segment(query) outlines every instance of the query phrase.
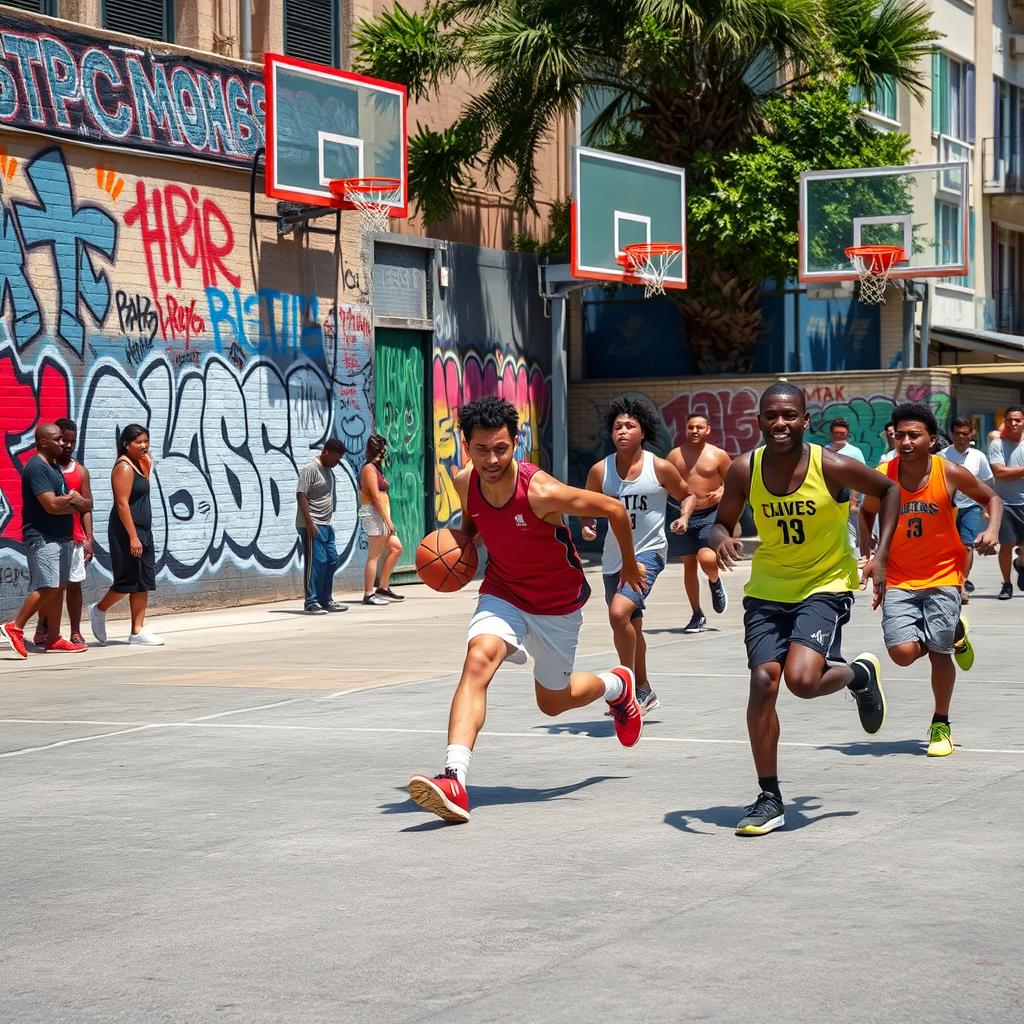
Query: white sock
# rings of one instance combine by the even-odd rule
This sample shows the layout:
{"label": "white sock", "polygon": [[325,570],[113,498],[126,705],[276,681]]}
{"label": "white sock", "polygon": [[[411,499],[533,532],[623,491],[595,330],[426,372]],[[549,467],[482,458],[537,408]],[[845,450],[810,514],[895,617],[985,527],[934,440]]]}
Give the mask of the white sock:
{"label": "white sock", "polygon": [[454,770],[460,783],[465,787],[468,769],[472,759],[472,752],[467,746],[456,744],[449,744],[446,749],[445,768]]}
{"label": "white sock", "polygon": [[608,702],[613,702],[619,699],[622,695],[624,691],[624,684],[620,676],[613,672],[609,671],[597,673],[597,677],[605,684],[605,692],[604,699]]}

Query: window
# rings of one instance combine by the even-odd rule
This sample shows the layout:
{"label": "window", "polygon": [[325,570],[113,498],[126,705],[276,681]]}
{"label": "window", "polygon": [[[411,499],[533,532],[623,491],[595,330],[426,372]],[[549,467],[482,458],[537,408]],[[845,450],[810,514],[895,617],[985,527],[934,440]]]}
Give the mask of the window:
{"label": "window", "polygon": [[2,0],[6,5],[23,10],[34,12],[54,17],[58,16],[58,0]]}
{"label": "window", "polygon": [[936,49],[932,54],[932,131],[971,144],[975,143],[975,69],[973,64],[962,62]]}
{"label": "window", "polygon": [[996,329],[1008,333],[1024,333],[1024,233],[993,224],[994,255],[993,276],[993,298],[995,303]]}
{"label": "window", "polygon": [[102,0],[102,26],[106,29],[144,38],[169,42],[174,42],[174,0]]}
{"label": "window", "polygon": [[[877,116],[890,121],[898,121],[898,91],[896,83],[890,75],[882,75],[876,85],[873,103],[865,105],[865,113]],[[851,91],[851,99],[855,102],[866,102],[863,90],[855,86]]]}
{"label": "window", "polygon": [[284,50],[286,55],[318,64],[334,67],[340,67],[338,16],[338,0],[284,0]]}
{"label": "window", "polygon": [[[959,259],[964,248],[963,225],[960,208],[957,204],[937,199],[935,205],[936,241],[935,263],[953,262]],[[939,283],[970,289],[974,289],[974,238],[975,232],[974,213],[972,209],[968,214],[968,236],[966,240],[968,273],[963,276],[958,275],[939,278]]]}

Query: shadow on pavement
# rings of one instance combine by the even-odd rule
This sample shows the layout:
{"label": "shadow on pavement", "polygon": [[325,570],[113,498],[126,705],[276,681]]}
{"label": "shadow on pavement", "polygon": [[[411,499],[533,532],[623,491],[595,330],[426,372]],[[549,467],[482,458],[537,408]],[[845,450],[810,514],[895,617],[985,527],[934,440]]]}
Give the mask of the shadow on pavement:
{"label": "shadow on pavement", "polygon": [[840,744],[822,745],[816,749],[838,752],[850,756],[870,756],[879,757],[900,754],[912,754],[925,756],[927,748],[927,742],[923,740],[906,740],[887,742],[876,742],[863,740]]}
{"label": "shadow on pavement", "polygon": [[[540,788],[525,788],[506,786],[469,786],[471,811],[481,807],[514,804],[544,802],[560,799],[602,782],[626,779],[628,776],[596,776],[563,786]],[[380,809],[383,814],[427,813],[410,799],[406,799],[381,805]],[[427,830],[419,825],[410,830],[423,831]],[[438,820],[438,826],[446,823]]]}
{"label": "shadow on pavement", "polygon": [[553,735],[578,735],[599,738],[615,737],[614,726],[610,716],[591,722],[575,722],[533,726],[534,729]]}
{"label": "shadow on pavement", "polygon": [[[664,823],[689,834],[710,835],[714,832],[693,828],[694,823],[702,823],[733,831],[746,810],[745,806],[717,806],[703,809],[673,811],[665,815]],[[856,816],[857,811],[836,811],[810,816],[806,812],[820,809],[819,797],[798,797],[793,799],[787,799],[785,805],[785,831],[795,831],[830,818]]]}
{"label": "shadow on pavement", "polygon": [[717,627],[711,626],[707,626],[698,633],[686,633],[684,627],[680,627],[644,628],[644,633],[649,635],[664,634],[674,634],[699,636],[705,633],[717,633],[721,632]]}

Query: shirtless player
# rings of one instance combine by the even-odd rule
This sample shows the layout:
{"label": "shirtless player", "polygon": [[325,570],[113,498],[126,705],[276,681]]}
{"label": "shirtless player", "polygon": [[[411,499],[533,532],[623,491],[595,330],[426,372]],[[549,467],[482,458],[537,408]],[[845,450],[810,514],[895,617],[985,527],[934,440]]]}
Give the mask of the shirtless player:
{"label": "shirtless player", "polygon": [[[725,611],[728,603],[726,593],[720,578],[717,557],[710,544],[710,529],[715,522],[726,476],[732,461],[725,451],[708,442],[710,426],[707,416],[693,412],[686,421],[686,442],[668,453],[667,461],[675,467],[697,500],[695,511],[688,518],[684,512],[672,527],[669,537],[669,556],[680,555],[684,564],[684,586],[692,609],[692,617],[684,629],[684,633],[698,633],[704,629],[707,621],[700,604],[699,565],[709,580],[713,610],[719,615]],[[686,525],[680,531],[679,520]]]}

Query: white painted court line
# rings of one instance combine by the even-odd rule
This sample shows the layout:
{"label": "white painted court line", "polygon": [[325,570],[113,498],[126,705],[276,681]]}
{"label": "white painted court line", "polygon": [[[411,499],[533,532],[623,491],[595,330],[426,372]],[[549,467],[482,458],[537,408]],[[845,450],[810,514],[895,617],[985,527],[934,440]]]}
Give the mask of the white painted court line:
{"label": "white painted court line", "polygon": [[[150,723],[109,733],[77,738],[0,754],[1,758],[145,730],[164,729],[211,729],[294,732],[417,735],[447,735],[444,729],[385,727],[321,726],[290,724],[212,722],[207,718],[189,721]],[[590,740],[608,742],[609,736],[595,736],[585,732],[555,732],[545,731],[515,732],[483,730],[479,736],[491,738],[517,738],[547,740]],[[652,743],[722,745],[748,747],[749,739],[738,739],[647,736],[642,737],[644,743]],[[818,743],[795,741],[780,741],[779,747],[844,752],[835,748],[844,745],[838,742]],[[956,752],[1024,756],[1024,749],[1004,748],[975,748],[956,746]],[[76,721],[16,719],[5,719],[0,721],[25,724],[84,724]],[[853,742],[871,743],[866,740]]]}
{"label": "white painted court line", "polygon": [[311,698],[305,697],[299,697],[295,698],[289,698],[274,702],[253,706],[234,709],[200,717],[192,720],[195,722],[203,722],[229,716],[273,708],[308,700]]}
{"label": "white painted court line", "polygon": [[112,732],[68,739],[46,744],[0,753],[0,759],[12,758],[26,754],[49,750],[61,747],[93,741],[153,729],[161,726],[147,724],[132,728],[124,729]]}
{"label": "white painted court line", "polygon": [[35,719],[13,718],[0,719],[0,724],[29,724],[52,725],[83,725],[106,726],[134,726],[151,724],[146,722],[132,721],[77,720],[51,719],[39,720]]}

